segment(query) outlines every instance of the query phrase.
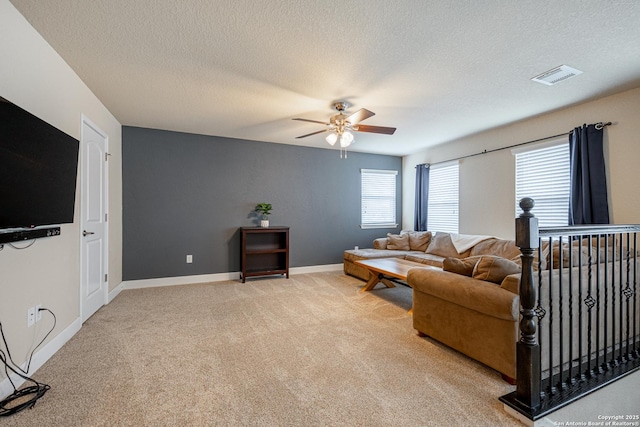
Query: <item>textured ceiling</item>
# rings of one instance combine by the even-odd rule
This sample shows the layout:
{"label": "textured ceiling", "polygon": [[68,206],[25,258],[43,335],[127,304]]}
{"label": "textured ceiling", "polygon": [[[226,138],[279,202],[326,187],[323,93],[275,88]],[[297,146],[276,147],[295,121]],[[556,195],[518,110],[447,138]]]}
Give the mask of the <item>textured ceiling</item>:
{"label": "textured ceiling", "polygon": [[[298,140],[294,137],[322,129],[321,125],[290,120],[295,117],[326,121],[332,113],[332,100],[348,100],[351,112],[364,107],[377,113],[363,124],[398,127],[394,136],[357,133],[353,151],[403,155],[456,138],[599,97],[640,86],[640,0],[534,0],[437,1],[417,0],[279,0],[10,0],[14,5],[56,50],[122,124],[236,138],[327,148],[322,134]],[[585,73],[551,87],[532,82],[530,78],[564,63]]]}

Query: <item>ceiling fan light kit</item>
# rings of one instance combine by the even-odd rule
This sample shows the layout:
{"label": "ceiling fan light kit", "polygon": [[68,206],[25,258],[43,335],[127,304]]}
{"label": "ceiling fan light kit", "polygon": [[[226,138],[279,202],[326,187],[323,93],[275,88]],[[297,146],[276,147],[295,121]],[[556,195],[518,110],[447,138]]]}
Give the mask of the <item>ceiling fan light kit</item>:
{"label": "ceiling fan light kit", "polygon": [[353,134],[347,131],[345,131],[340,137],[340,143],[341,147],[345,148],[347,147],[353,142],[354,138]]}
{"label": "ceiling fan light kit", "polygon": [[333,147],[339,139],[340,145],[340,158],[347,158],[347,149],[354,141],[353,131],[375,133],[391,135],[395,132],[396,128],[360,125],[360,122],[376,114],[363,108],[347,116],[344,112],[349,106],[345,101],[337,101],[332,105],[339,113],[330,117],[329,122],[325,122],[300,118],[293,118],[295,120],[322,124],[326,126],[326,129],[296,137],[296,139],[304,138],[310,136],[325,132],[330,132],[324,140]]}

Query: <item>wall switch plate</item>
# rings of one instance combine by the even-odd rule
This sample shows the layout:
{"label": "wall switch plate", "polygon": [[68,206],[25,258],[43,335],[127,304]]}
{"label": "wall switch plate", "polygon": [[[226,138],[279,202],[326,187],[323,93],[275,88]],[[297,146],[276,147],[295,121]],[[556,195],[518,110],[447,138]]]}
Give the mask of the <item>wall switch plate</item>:
{"label": "wall switch plate", "polygon": [[191,255],[187,255],[186,258],[186,263],[192,263],[193,261],[193,256]]}
{"label": "wall switch plate", "polygon": [[27,322],[28,327],[30,327],[34,325],[35,323],[35,309],[34,307],[30,307],[29,309],[28,307]]}
{"label": "wall switch plate", "polygon": [[36,323],[40,321],[42,318],[42,312],[40,311],[42,307],[42,304],[38,304],[35,308],[35,321]]}

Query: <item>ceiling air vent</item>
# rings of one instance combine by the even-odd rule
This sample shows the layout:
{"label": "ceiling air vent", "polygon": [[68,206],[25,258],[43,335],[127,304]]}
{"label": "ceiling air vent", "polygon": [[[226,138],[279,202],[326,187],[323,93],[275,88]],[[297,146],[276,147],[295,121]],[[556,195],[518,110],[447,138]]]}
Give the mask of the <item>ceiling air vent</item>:
{"label": "ceiling air vent", "polygon": [[532,78],[531,80],[547,85],[553,85],[577,75],[582,74],[582,71],[573,68],[565,65],[560,66],[552,69]]}

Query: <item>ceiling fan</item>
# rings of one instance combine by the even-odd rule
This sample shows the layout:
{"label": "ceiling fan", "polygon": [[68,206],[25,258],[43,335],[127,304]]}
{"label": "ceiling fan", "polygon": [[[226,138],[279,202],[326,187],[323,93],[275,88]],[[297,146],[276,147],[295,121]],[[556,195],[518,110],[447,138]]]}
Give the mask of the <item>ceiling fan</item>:
{"label": "ceiling fan", "polygon": [[325,139],[332,147],[338,140],[340,141],[341,157],[346,157],[346,149],[355,140],[351,131],[375,133],[390,135],[394,134],[396,128],[379,126],[362,125],[360,122],[369,118],[376,114],[371,111],[363,108],[347,116],[344,112],[350,105],[344,101],[337,101],[332,105],[339,113],[330,117],[329,122],[319,121],[301,118],[292,118],[295,120],[323,124],[327,128],[314,132],[296,137],[296,139],[304,138],[310,136],[325,132],[330,132]]}

